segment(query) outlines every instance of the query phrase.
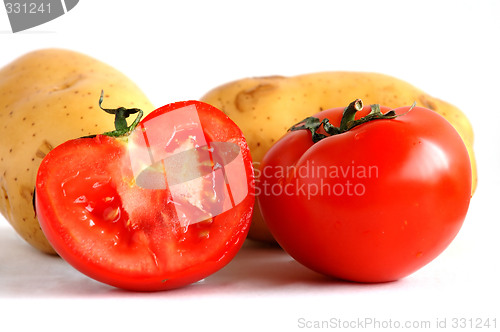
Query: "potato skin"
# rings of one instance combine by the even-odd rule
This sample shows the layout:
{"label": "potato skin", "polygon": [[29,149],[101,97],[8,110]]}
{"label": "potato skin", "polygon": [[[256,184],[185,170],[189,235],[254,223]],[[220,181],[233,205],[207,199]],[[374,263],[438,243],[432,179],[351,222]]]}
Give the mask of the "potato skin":
{"label": "potato skin", "polygon": [[[240,126],[248,142],[254,163],[257,168],[267,150],[296,123],[322,110],[346,106],[358,97],[366,104],[379,104],[394,108],[409,105],[415,102],[419,105],[435,111],[445,117],[455,128],[463,139],[470,155],[473,175],[472,186],[474,191],[477,184],[477,172],[473,149],[474,136],[471,124],[461,110],[446,102],[433,97],[403,80],[379,73],[361,72],[320,72],[290,77],[276,76],[247,78],[228,83],[215,88],[204,95],[201,100],[221,109]],[[274,241],[263,220],[257,205],[248,238],[268,242]]]}
{"label": "potato skin", "polygon": [[0,211],[20,235],[32,246],[46,253],[55,253],[42,232],[36,218],[32,202],[37,170],[43,157],[54,147],[68,140],[88,135],[100,133],[114,129],[114,117],[99,109],[98,103],[101,91],[104,90],[103,107],[110,108],[122,107],[133,108],[141,108],[146,114],[154,109],[152,104],[136,85],[123,74],[106,64],[80,53],[61,49],[42,49],[26,54],[0,69],[0,124],[2,135],[0,142]]}

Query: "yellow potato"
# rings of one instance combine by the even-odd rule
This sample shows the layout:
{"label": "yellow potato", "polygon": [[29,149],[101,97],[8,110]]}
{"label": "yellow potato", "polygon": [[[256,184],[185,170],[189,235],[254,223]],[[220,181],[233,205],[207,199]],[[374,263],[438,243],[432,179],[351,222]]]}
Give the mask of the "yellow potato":
{"label": "yellow potato", "polygon": [[124,107],[129,108],[140,108],[146,113],[153,110],[151,103],[133,82],[117,70],[97,60],[82,54],[62,49],[43,49],[26,54],[0,69],[0,123],[2,134],[0,142],[0,211],[20,235],[30,244],[43,252],[55,253],[39,227],[32,204],[37,169],[43,157],[54,147],[70,139],[92,134],[100,133],[114,129],[114,117],[99,109],[98,103],[101,91],[104,90],[103,107],[110,108]]}
{"label": "yellow potato", "polygon": [[[379,104],[393,108],[410,105],[415,101],[417,105],[431,109],[444,116],[456,129],[463,139],[469,152],[473,173],[472,186],[474,191],[477,184],[476,164],[472,147],[474,138],[471,124],[464,114],[457,107],[431,96],[410,84],[397,78],[377,73],[353,72],[321,72],[291,77],[274,76],[266,77],[247,78],[225,84],[210,91],[200,99],[225,112],[242,130],[248,142],[254,163],[257,167],[267,151],[291,126],[305,118],[323,110],[336,107],[344,107],[359,97],[366,104]],[[273,241],[272,235],[268,231],[257,205],[248,237],[256,240]]]}

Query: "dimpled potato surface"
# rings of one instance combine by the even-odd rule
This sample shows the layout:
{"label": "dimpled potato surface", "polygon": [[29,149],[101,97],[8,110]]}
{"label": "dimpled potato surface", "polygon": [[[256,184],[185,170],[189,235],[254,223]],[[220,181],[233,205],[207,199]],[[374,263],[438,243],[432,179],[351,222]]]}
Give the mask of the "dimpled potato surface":
{"label": "dimpled potato surface", "polygon": [[[384,74],[363,72],[320,72],[290,77],[276,76],[247,78],[228,83],[215,88],[204,95],[201,100],[222,110],[239,125],[248,142],[254,163],[257,167],[268,149],[292,126],[303,119],[320,111],[336,107],[344,107],[356,99],[361,98],[364,104],[378,104],[394,108],[411,105],[415,102],[420,106],[433,110],[445,117],[455,128],[462,137],[470,155],[473,175],[472,184],[473,192],[477,184],[476,167],[473,149],[473,131],[469,121],[461,110],[451,104],[433,97],[404,81]],[[269,232],[256,205],[249,235],[252,239],[272,242],[273,238]]]}
{"label": "dimpled potato surface", "polygon": [[43,49],[26,54],[0,69],[0,124],[2,135],[0,142],[0,212],[26,241],[43,252],[55,253],[40,228],[32,205],[37,169],[44,156],[54,147],[68,140],[88,135],[114,130],[114,118],[100,109],[98,103],[101,91],[104,91],[103,107],[108,108],[126,107],[142,109],[146,114],[154,109],[151,103],[136,85],[126,76],[110,66],[83,54],[61,49]]}

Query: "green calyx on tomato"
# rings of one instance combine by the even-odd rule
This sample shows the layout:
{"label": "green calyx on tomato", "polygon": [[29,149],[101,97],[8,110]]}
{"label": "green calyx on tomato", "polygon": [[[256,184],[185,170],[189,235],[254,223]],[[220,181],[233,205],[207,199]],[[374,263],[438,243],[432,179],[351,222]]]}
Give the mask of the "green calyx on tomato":
{"label": "green calyx on tomato", "polygon": [[[107,109],[102,107],[103,97],[104,99],[104,93],[102,89],[99,101],[99,107],[104,111],[109,114],[115,115],[114,125],[116,130],[103,133],[103,135],[114,137],[119,137],[128,135],[136,128],[143,116],[143,110],[135,108],[129,109],[121,107],[114,109]],[[131,125],[129,127],[126,120],[131,114],[135,114],[138,113],[138,115]]]}
{"label": "green calyx on tomato", "polygon": [[[51,150],[42,161],[37,174],[35,203],[38,220],[47,238],[57,253],[71,265],[86,275],[99,281],[120,288],[143,291],[155,291],[181,287],[205,278],[227,264],[235,255],[245,239],[251,219],[254,201],[253,169],[248,147],[241,131],[223,112],[208,104],[196,101],[183,101],[162,106],[141,120],[142,110],[120,108],[102,110],[115,115],[115,131],[68,141]],[[139,116],[129,127],[125,121],[128,116],[135,113]]]}
{"label": "green calyx on tomato", "polygon": [[[378,104],[374,104],[370,105],[371,110],[370,113],[359,119],[355,120],[355,114],[363,109],[363,104],[361,99],[357,99],[352,102],[344,109],[339,128],[330,123],[329,119],[325,118],[322,120],[316,117],[308,117],[291,127],[288,131],[293,131],[306,129],[311,131],[314,144],[327,137],[343,133],[350,130],[355,127],[373,120],[384,119],[392,119],[405,114],[396,114],[394,110],[391,110],[385,113],[382,113]],[[413,103],[406,113],[415,107],[417,103]],[[318,130],[322,127],[324,133],[319,133]]]}

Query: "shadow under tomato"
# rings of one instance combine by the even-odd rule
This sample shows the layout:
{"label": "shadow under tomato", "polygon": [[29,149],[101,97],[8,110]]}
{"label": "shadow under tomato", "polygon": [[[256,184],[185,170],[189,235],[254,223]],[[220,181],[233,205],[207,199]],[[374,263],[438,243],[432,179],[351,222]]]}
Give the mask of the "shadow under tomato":
{"label": "shadow under tomato", "polygon": [[147,293],[126,291],[109,286],[96,281],[80,273],[59,257],[41,253],[32,248],[17,236],[12,229],[0,228],[0,243],[2,247],[0,251],[0,298],[23,298],[44,297],[61,298],[74,297],[86,298],[113,297],[183,297],[211,295],[238,295],[255,294],[272,291],[277,292],[290,293],[307,291],[317,288],[323,289],[361,287],[365,285],[330,278],[315,272],[305,267],[296,261],[280,248],[250,241],[246,241],[242,248],[231,262],[225,267],[208,277],[198,282],[188,286],[168,291]]}
{"label": "shadow under tomato", "polygon": [[76,270],[58,256],[41,253],[22,240],[13,230],[6,227],[0,227],[0,298],[66,297],[77,297],[100,296],[108,292],[112,288],[87,277]]}
{"label": "shadow under tomato", "polygon": [[255,294],[271,292],[288,294],[301,293],[305,291],[333,289],[341,285],[357,287],[356,284],[325,276],[307,268],[296,261],[280,248],[257,243],[248,240],[233,260],[226,266],[214,274],[199,282],[183,289],[184,292],[195,292],[199,295],[216,293],[228,295],[241,293],[246,294]]}

